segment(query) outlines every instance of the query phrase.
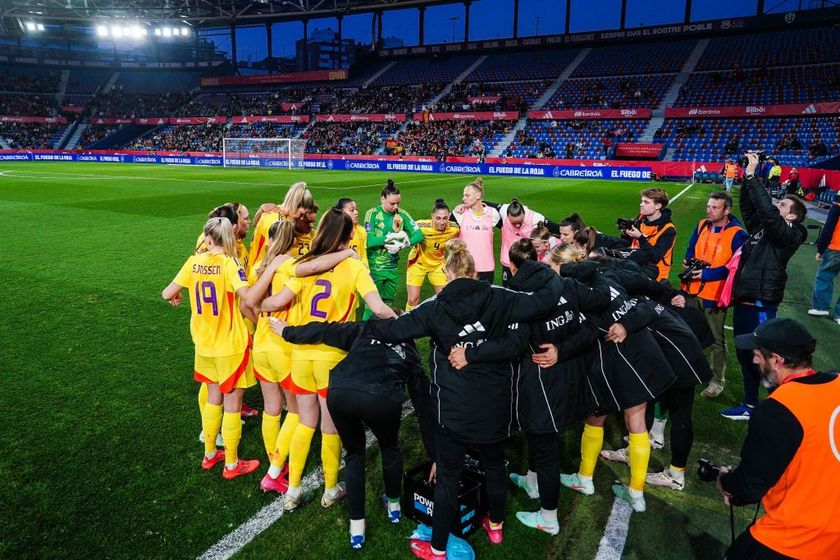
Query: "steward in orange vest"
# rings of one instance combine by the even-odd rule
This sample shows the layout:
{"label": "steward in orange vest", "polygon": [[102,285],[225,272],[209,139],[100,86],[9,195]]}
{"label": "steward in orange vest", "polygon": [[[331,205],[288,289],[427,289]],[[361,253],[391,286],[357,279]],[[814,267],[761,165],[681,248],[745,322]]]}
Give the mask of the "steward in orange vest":
{"label": "steward in orange vest", "polygon": [[657,268],[657,281],[668,278],[671,269],[673,248],[676,235],[676,230],[671,219],[671,210],[667,208],[668,200],[667,193],[662,189],[646,189],[641,192],[640,213],[638,217],[640,224],[637,228],[622,231],[622,237],[629,240],[632,251],[628,258],[641,266],[652,265]]}
{"label": "steward in orange vest", "polygon": [[771,396],[755,408],[750,419],[749,430],[741,452],[741,464],[734,470],[721,469],[719,484],[726,500],[738,506],[762,501],[766,513],[737,538],[726,554],[726,560],[752,558],[771,559],[794,558],[802,560],[821,560],[840,557],[840,457],[840,379],[836,372],[814,372],[810,361],[817,342],[802,324],[787,318],[776,318],[759,325],[753,333],[735,336],[735,345],[740,350],[752,350],[764,383],[771,388]]}
{"label": "steward in orange vest", "polygon": [[695,296],[703,300],[703,308],[709,308],[714,307],[719,299],[728,273],[726,265],[736,251],[749,237],[739,220],[731,215],[727,215],[723,224],[713,222],[706,218],[700,221],[693,232],[686,251],[686,260],[693,258],[707,262],[710,266],[700,271],[700,278],[690,280],[682,285],[682,289],[689,295]]}

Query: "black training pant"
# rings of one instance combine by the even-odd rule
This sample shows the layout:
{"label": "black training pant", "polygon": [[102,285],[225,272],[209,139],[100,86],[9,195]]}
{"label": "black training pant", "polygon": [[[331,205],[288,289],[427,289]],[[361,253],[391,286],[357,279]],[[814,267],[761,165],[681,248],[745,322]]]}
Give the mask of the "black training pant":
{"label": "black training pant", "polygon": [[[670,441],[672,458],[671,463],[674,467],[685,468],[687,464],[689,454],[693,444],[693,423],[692,416],[695,393],[695,386],[676,388],[672,386],[658,398],[660,406],[669,412],[669,420],[671,424]],[[648,427],[652,425],[654,406],[648,406],[646,411]]]}
{"label": "black training pant", "polygon": [[725,553],[724,560],[793,560],[795,559],[777,552],[761,543],[754,538],[748,528],[740,535],[735,540]]}
{"label": "black training pant", "polygon": [[541,507],[546,510],[556,510],[558,505],[560,486],[560,443],[558,434],[553,432],[545,434],[527,434],[529,449],[529,461],[533,460],[533,469],[537,474],[540,502]]}
{"label": "black training pant", "polygon": [[485,475],[490,520],[497,523],[505,520],[505,505],[507,490],[507,476],[504,458],[504,441],[488,444],[469,444],[461,440],[454,434],[438,426],[435,433],[437,460],[436,484],[434,494],[433,527],[431,545],[438,550],[446,550],[449,534],[455,523],[458,515],[458,500],[460,476],[464,466],[465,455],[468,447],[479,451],[481,462]]}
{"label": "black training pant", "polygon": [[350,519],[356,520],[365,518],[365,424],[376,438],[382,454],[382,468],[385,487],[385,493],[388,498],[399,498],[403,471],[403,461],[398,439],[401,415],[401,404],[380,396],[350,389],[336,388],[328,392],[327,405],[346,453],[345,462],[345,476],[347,487],[348,508]]}

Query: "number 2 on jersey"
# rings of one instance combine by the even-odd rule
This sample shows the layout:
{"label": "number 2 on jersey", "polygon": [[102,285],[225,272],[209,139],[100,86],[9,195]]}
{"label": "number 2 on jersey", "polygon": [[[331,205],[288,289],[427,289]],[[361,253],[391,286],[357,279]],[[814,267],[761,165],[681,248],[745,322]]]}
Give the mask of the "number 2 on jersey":
{"label": "number 2 on jersey", "polygon": [[315,281],[315,285],[320,287],[321,291],[314,295],[311,301],[310,315],[317,318],[326,319],[328,313],[317,308],[320,301],[328,298],[331,294],[331,284],[329,280],[319,279]]}
{"label": "number 2 on jersey", "polygon": [[212,304],[212,313],[215,317],[219,314],[218,309],[215,284],[210,281],[205,281],[200,283],[196,282],[195,289],[196,312],[201,315],[202,311],[202,302],[208,304]]}

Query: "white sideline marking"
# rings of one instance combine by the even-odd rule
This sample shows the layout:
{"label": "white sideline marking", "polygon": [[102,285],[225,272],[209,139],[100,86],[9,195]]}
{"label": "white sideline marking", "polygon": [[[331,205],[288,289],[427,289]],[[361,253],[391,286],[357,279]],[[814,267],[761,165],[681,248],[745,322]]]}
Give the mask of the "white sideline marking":
{"label": "white sideline marking", "polygon": [[678,199],[686,192],[695,185],[695,183],[691,183],[670,200],[670,203],[672,203]]}
{"label": "white sideline marking", "polygon": [[628,533],[630,517],[633,511],[631,506],[626,501],[615,498],[609,518],[599,545],[595,560],[620,560]]}
{"label": "white sideline marking", "polygon": [[[198,560],[227,560],[237,553],[255,538],[283,516],[283,497],[280,496],[264,507],[238,527],[219,541],[198,557]],[[304,493],[314,491],[322,485],[323,477],[323,469],[320,464],[318,467],[303,478],[301,482],[301,488]],[[401,417],[404,418],[413,411],[410,401],[406,401],[403,406]],[[375,439],[372,433],[367,429],[366,434],[366,447],[370,447]],[[344,468],[344,460],[342,459],[340,468]]]}
{"label": "white sideline marking", "polygon": [[[259,182],[238,183],[234,181],[230,181],[146,176],[129,176],[119,175],[115,176],[96,174],[80,174],[49,172],[51,175],[29,174],[25,171],[13,169],[0,172],[0,177],[13,178],[52,179],[59,179],[63,180],[75,178],[83,180],[94,180],[98,179],[105,180],[117,179],[161,182],[165,181],[210,184],[221,184],[226,185],[243,184],[250,186],[284,187],[285,183],[273,182],[275,183]],[[314,190],[352,190],[382,186],[382,182],[362,185],[334,187],[314,185],[309,186]],[[405,181],[401,181],[397,184],[406,184],[422,182],[436,182],[455,179],[459,175],[449,175],[444,177],[429,176],[428,178]]]}

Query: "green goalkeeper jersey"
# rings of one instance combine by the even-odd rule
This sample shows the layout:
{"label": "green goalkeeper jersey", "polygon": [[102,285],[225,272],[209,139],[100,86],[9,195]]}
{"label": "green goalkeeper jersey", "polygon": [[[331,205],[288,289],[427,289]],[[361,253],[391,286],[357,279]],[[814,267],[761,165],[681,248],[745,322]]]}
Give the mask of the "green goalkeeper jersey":
{"label": "green goalkeeper jersey", "polygon": [[395,214],[385,212],[381,205],[367,211],[365,218],[365,228],[367,232],[367,245],[369,265],[371,270],[379,270],[396,269],[399,261],[399,253],[393,255],[384,248],[387,233],[403,231],[409,236],[409,243],[413,245],[423,240],[423,235],[416,223],[408,213],[401,209]]}

